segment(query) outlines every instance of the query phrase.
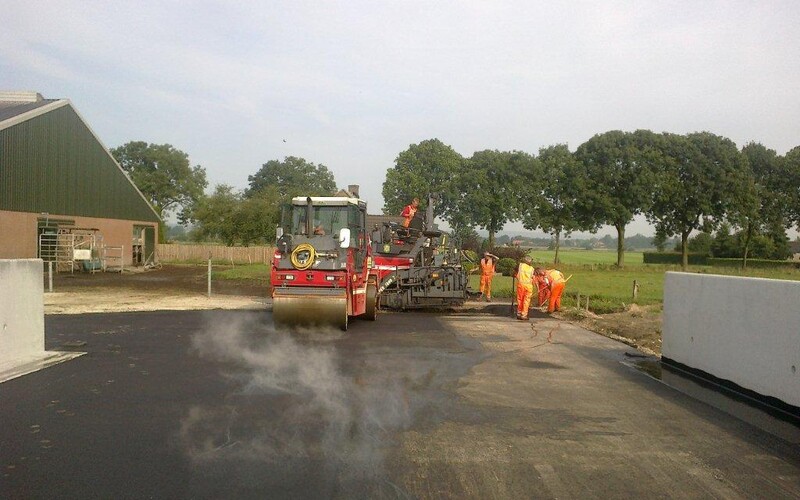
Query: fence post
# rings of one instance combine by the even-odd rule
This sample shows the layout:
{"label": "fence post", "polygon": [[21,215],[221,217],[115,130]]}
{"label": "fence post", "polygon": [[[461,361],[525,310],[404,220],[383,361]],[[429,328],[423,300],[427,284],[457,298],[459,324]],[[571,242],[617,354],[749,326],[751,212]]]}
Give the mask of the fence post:
{"label": "fence post", "polygon": [[580,309],[581,301],[581,297],[580,293],[577,293],[576,297],[577,309]]}
{"label": "fence post", "polygon": [[207,286],[207,290],[208,298],[211,298],[211,287],[212,259],[212,254],[213,253],[209,252],[208,257],[208,267]]}
{"label": "fence post", "polygon": [[53,291],[53,263],[52,261],[48,261],[48,289],[51,294]]}
{"label": "fence post", "polygon": [[587,294],[586,301],[586,311],[589,312],[589,297]]}

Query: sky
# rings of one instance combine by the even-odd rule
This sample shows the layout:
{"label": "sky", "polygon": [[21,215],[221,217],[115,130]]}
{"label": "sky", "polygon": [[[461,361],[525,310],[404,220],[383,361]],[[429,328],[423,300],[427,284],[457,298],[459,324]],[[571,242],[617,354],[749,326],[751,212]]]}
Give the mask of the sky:
{"label": "sky", "polygon": [[[436,1],[269,1],[265,2],[159,1],[116,2],[0,0],[0,89],[39,91],[45,98],[68,98],[109,149],[134,140],[172,144],[205,168],[211,186],[223,182],[241,189],[264,162],[292,155],[329,167],[340,187],[357,183],[373,214],[383,208],[382,184],[397,155],[414,143],[437,137],[466,157],[483,149],[521,150],[536,154],[540,148],[564,142],[573,150],[595,134],[615,129],[683,133],[705,130],[728,137],[740,147],[754,140],[783,154],[800,143],[800,2],[791,1]],[[627,228],[627,234],[654,232],[640,217]],[[508,224],[506,231],[523,232],[520,224]]]}

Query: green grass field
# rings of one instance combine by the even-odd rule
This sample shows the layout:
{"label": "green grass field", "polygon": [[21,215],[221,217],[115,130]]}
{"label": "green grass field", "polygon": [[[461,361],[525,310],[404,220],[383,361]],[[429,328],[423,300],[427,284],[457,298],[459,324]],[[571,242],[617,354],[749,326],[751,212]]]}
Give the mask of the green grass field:
{"label": "green grass field", "polygon": [[[590,296],[590,308],[598,314],[622,310],[624,306],[633,302],[632,292],[634,279],[639,285],[639,293],[636,302],[641,305],[662,303],[664,279],[666,271],[680,271],[680,266],[652,265],[643,265],[641,252],[626,253],[624,269],[615,268],[616,253],[611,251],[561,250],[560,255],[562,263],[557,267],[567,276],[572,276],[566,285],[563,302],[567,306],[575,306],[575,297],[578,293],[583,297]],[[744,272],[738,268],[691,266],[689,272],[795,280],[800,281],[800,269],[749,269]],[[212,279],[255,280],[263,283],[268,281],[270,267],[264,264],[236,265],[228,269],[214,271]],[[496,275],[493,281],[493,297],[508,298],[513,294],[511,277]],[[543,251],[532,251],[535,266],[552,267],[553,252]],[[470,286],[477,291],[479,286],[479,276],[472,274],[470,278]]]}
{"label": "green grass field", "polygon": [[[566,265],[579,264],[591,265],[592,264],[600,264],[615,265],[617,261],[617,256],[616,251],[600,250],[561,249],[559,252],[559,258],[562,264]],[[532,250],[529,254],[535,263],[548,265],[553,263],[555,254],[555,250]],[[643,252],[625,252],[625,265],[643,265]]]}
{"label": "green grass field", "polygon": [[[636,302],[641,305],[657,304],[663,301],[664,276],[667,271],[681,271],[680,266],[656,265],[643,265],[641,252],[625,252],[625,267],[621,269],[616,268],[616,251],[560,250],[559,256],[562,263],[555,266],[567,276],[572,276],[567,285],[564,293],[566,305],[575,305],[575,295],[590,296],[590,308],[599,313],[622,310],[624,304],[633,303],[633,284],[635,279],[639,286],[638,296]],[[735,267],[690,266],[689,272],[794,280],[800,281],[800,270],[792,269],[748,269],[744,271]],[[512,292],[511,287],[512,277],[496,276],[493,282],[493,295],[500,297],[510,297]],[[535,266],[552,267],[554,251],[531,251]],[[477,290],[479,283],[478,276],[471,276],[471,286]]]}
{"label": "green grass field", "polygon": [[220,270],[212,270],[212,279],[239,280],[248,280],[257,281],[261,283],[265,283],[269,282],[271,266],[266,264],[244,264]]}

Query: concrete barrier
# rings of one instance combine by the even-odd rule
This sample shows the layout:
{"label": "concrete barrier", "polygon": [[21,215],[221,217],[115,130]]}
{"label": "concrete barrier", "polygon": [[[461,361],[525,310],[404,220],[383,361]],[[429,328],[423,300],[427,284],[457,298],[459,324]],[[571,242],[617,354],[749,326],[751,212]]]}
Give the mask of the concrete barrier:
{"label": "concrete barrier", "polygon": [[45,351],[43,289],[43,264],[41,259],[26,259],[10,260],[0,259],[0,382],[4,381],[83,354],[70,352],[66,353]]}
{"label": "concrete barrier", "polygon": [[668,272],[665,278],[662,350],[663,358],[706,373],[768,398],[775,398],[789,405],[800,408],[800,296],[800,282],[792,281]]}

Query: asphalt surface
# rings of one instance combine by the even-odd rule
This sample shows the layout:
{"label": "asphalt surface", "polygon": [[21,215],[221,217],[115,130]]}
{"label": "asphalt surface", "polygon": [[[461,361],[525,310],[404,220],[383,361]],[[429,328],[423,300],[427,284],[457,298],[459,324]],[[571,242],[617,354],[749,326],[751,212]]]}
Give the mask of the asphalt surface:
{"label": "asphalt surface", "polygon": [[571,325],[540,316],[529,323],[490,314],[440,315],[430,313],[380,314],[377,322],[353,321],[347,334],[335,331],[275,332],[268,312],[196,311],[48,316],[46,320],[47,349],[83,349],[87,356],[0,384],[0,498],[631,498],[800,498],[800,443],[777,437],[681,393],[631,367],[630,348]]}

